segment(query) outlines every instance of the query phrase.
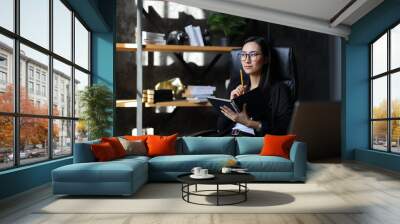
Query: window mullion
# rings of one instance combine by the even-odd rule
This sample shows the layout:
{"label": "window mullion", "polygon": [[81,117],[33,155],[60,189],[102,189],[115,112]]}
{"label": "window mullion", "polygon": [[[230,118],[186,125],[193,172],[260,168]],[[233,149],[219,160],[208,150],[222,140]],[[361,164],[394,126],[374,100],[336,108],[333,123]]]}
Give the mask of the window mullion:
{"label": "window mullion", "polygon": [[[388,104],[387,105],[388,114],[388,118],[391,118],[391,95],[391,73],[387,74],[387,100]],[[390,69],[390,47],[391,49],[390,42],[390,29],[387,33],[387,71],[391,70]],[[389,119],[387,123],[387,127],[388,143],[388,152],[391,152],[391,141],[392,143],[391,136],[391,126],[392,121]]]}
{"label": "window mullion", "polygon": [[[53,59],[52,55],[49,55],[49,62],[48,81],[49,85],[48,86],[49,95],[48,93],[49,100],[48,101],[49,107],[48,112],[50,117],[48,121],[48,140],[49,144],[48,145],[49,159],[53,159],[53,121],[52,117],[53,115],[53,63]],[[49,0],[49,48],[50,52],[53,52],[53,0]]]}
{"label": "window mullion", "polygon": [[[19,105],[20,99],[20,42],[18,38],[15,38],[14,41],[14,69],[13,67],[14,75],[14,112],[19,115],[20,109],[20,103]],[[14,127],[13,131],[14,131],[13,137],[14,141],[14,166],[20,166],[20,155],[19,151],[20,147],[20,118],[14,115]],[[14,30],[18,36],[20,32],[20,4],[20,0],[14,0]]]}
{"label": "window mullion", "polygon": [[369,48],[370,48],[370,55],[369,60],[370,64],[369,69],[370,69],[369,74],[369,87],[370,85],[369,92],[369,116],[370,120],[369,125],[369,132],[370,130],[369,141],[370,148],[372,151],[373,147],[373,124],[373,120],[372,122],[373,116],[373,97],[372,99],[373,93],[373,77],[372,79],[373,73],[372,75],[373,69],[373,47],[372,43]]}
{"label": "window mullion", "polygon": [[[71,57],[73,66],[70,68],[72,69],[71,74],[71,90],[72,92],[71,99],[72,97],[71,114],[72,112],[71,117],[75,118],[75,23],[74,19],[75,17],[75,13],[76,12],[72,11],[71,21],[72,25],[72,29],[71,36],[72,34],[71,43],[72,41]],[[74,154],[75,136],[75,131],[76,121],[74,120],[72,121],[71,140],[71,145],[72,155]]]}

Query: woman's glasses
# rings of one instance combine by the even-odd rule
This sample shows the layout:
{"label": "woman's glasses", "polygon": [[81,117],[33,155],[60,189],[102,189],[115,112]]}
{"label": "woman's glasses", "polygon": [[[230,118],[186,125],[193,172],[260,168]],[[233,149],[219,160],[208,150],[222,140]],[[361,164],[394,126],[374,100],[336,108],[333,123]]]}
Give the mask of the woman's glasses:
{"label": "woman's glasses", "polygon": [[250,58],[251,61],[257,60],[255,59],[260,55],[262,54],[260,53],[255,51],[251,51],[247,53],[246,52],[242,52],[238,55],[240,55],[240,59],[243,61],[244,61],[248,58]]}

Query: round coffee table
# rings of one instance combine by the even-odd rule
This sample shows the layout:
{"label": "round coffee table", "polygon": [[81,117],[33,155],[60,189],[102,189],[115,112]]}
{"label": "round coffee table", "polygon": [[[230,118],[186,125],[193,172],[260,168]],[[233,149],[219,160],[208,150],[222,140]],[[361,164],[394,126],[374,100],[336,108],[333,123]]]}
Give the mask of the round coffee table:
{"label": "round coffee table", "polygon": [[[182,189],[181,187],[182,195],[182,199],[187,202],[190,203],[202,205],[217,205],[217,206],[238,204],[247,200],[247,193],[249,190],[246,184],[255,180],[255,178],[253,175],[246,173],[231,173],[225,174],[219,173],[213,174],[215,177],[211,179],[194,179],[190,177],[191,173],[188,174],[183,174],[178,176],[176,179],[182,183]],[[216,197],[216,204],[207,204],[197,203],[190,200],[190,196]],[[241,196],[239,200],[229,203],[220,203],[221,197],[231,197],[234,196]],[[216,185],[216,190],[198,190],[196,185]],[[237,190],[228,190],[220,189],[220,185],[234,185],[238,186]],[[190,191],[190,186],[195,185],[195,191]],[[215,192],[215,194],[206,194],[204,193]]]}

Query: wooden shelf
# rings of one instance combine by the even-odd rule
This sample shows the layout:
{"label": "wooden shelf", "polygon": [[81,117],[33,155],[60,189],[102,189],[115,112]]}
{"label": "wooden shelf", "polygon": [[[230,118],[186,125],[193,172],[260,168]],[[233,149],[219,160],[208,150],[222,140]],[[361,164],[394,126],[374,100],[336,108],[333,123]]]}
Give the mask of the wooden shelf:
{"label": "wooden shelf", "polygon": [[[184,107],[209,107],[212,105],[208,102],[204,102],[200,103],[192,102],[185,100],[178,100],[174,101],[169,101],[153,103],[145,103],[144,106],[147,107],[165,107],[169,106]],[[137,107],[137,103],[136,100],[132,99],[133,100],[117,100],[116,103],[116,107],[124,108],[128,108]]]}
{"label": "wooden shelf", "polygon": [[[234,49],[238,49],[241,47],[228,46],[224,47],[220,46],[201,46],[179,45],[166,45],[146,44],[148,45],[143,45],[143,51],[156,52],[154,51],[161,52],[217,52],[224,53],[232,51]],[[119,52],[135,52],[137,48],[137,45],[132,43],[117,43],[116,46],[116,50]]]}

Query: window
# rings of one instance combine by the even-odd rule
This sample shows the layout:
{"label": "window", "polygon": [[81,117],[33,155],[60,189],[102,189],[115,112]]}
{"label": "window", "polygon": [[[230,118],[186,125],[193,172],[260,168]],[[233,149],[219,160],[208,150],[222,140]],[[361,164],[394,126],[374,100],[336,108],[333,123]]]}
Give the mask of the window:
{"label": "window", "polygon": [[[78,95],[82,88],[90,84],[90,32],[85,25],[75,14],[66,1],[58,0],[0,0],[0,26],[5,29],[0,29],[0,154],[0,170],[9,169],[25,165],[72,155],[74,142],[78,139],[83,140],[87,139],[86,125],[79,121],[79,113],[75,113]],[[19,88],[14,87],[14,79],[19,80]],[[13,68],[19,63],[18,73],[16,74]],[[14,7],[15,2],[20,4],[18,8]],[[14,107],[19,108],[18,112],[14,111]],[[15,62],[14,58],[19,58],[19,62]],[[14,9],[20,10],[14,14]],[[14,134],[14,129],[20,130]],[[15,94],[16,88],[20,92]],[[14,21],[20,22],[14,25]],[[14,46],[15,42],[19,46]],[[77,55],[73,59],[72,55]]]}
{"label": "window", "polygon": [[81,108],[79,107],[80,99],[80,92],[84,90],[85,88],[85,87],[89,86],[89,75],[78,70],[76,70],[75,73],[75,113],[75,117],[79,117],[81,113]]}
{"label": "window", "polygon": [[46,97],[46,86],[43,86],[42,84],[42,96]]}
{"label": "window", "polygon": [[28,90],[29,94],[33,94],[34,92],[34,85],[32,81],[29,81],[28,84]]}
{"label": "window", "polygon": [[39,81],[40,81],[40,70],[36,69],[36,80]]}
{"label": "window", "polygon": [[7,74],[5,72],[1,71],[0,72],[0,84],[5,85],[7,84]]}
{"label": "window", "polygon": [[75,18],[75,63],[88,70],[89,68],[89,33],[87,30],[77,18]]}
{"label": "window", "polygon": [[7,75],[7,56],[4,54],[0,52],[0,91],[5,93],[8,82]]}
{"label": "window", "polygon": [[7,66],[7,59],[6,55],[0,55],[0,67],[6,68]]}
{"label": "window", "polygon": [[11,31],[14,31],[14,23],[13,19],[14,15],[14,0],[1,0],[0,3],[0,26]]}
{"label": "window", "polygon": [[398,25],[388,30],[370,45],[371,59],[370,91],[371,99],[371,113],[370,117],[371,125],[371,149],[395,153],[400,153],[400,89],[398,88],[400,85],[400,23]]}
{"label": "window", "polygon": [[[58,98],[60,93],[60,99],[63,104],[65,95],[69,98],[66,100],[70,100],[72,101],[72,91],[69,89],[65,89],[64,85],[67,83],[72,84],[72,70],[71,66],[69,66],[55,59],[53,61],[54,68],[53,73],[54,82],[53,85],[53,89],[55,94],[53,96],[53,103],[59,103]],[[62,113],[62,116],[68,116],[68,117],[72,116],[72,109],[71,107],[67,107],[65,113],[66,111],[66,114]],[[53,109],[53,114],[60,114],[60,108],[55,105],[53,105],[54,111]],[[73,102],[68,102],[70,106]],[[58,106],[62,106],[61,104]]]}
{"label": "window", "polygon": [[31,66],[29,66],[29,71],[28,72],[30,81],[31,80],[35,79],[34,78],[34,76],[33,67]]}
{"label": "window", "polygon": [[53,142],[54,148],[53,153],[53,157],[60,157],[65,155],[69,155],[73,152],[71,152],[72,148],[71,149],[72,141],[72,121],[70,120],[62,120],[56,119],[58,120],[53,120]]}
{"label": "window", "polygon": [[42,79],[42,82],[46,82],[46,74],[44,73],[42,73],[41,77],[42,77],[41,81]]}
{"label": "window", "polygon": [[40,84],[36,84],[36,95],[40,95]]}
{"label": "window", "polygon": [[72,17],[72,12],[59,0],[53,0],[53,5],[54,9],[53,14],[53,25],[54,47],[54,52],[67,59],[72,60],[71,55],[72,41],[71,43],[72,35],[72,25],[71,21]]}
{"label": "window", "polygon": [[47,49],[49,48],[49,13],[44,13],[49,11],[49,0],[34,0],[36,1],[28,0],[20,0],[20,31],[22,36],[39,45]]}
{"label": "window", "polygon": [[0,136],[3,136],[0,140],[0,170],[13,167],[14,163],[14,150],[13,152],[14,144],[14,130],[13,117],[11,116],[6,116],[0,115],[0,122],[1,126],[0,131]]}

